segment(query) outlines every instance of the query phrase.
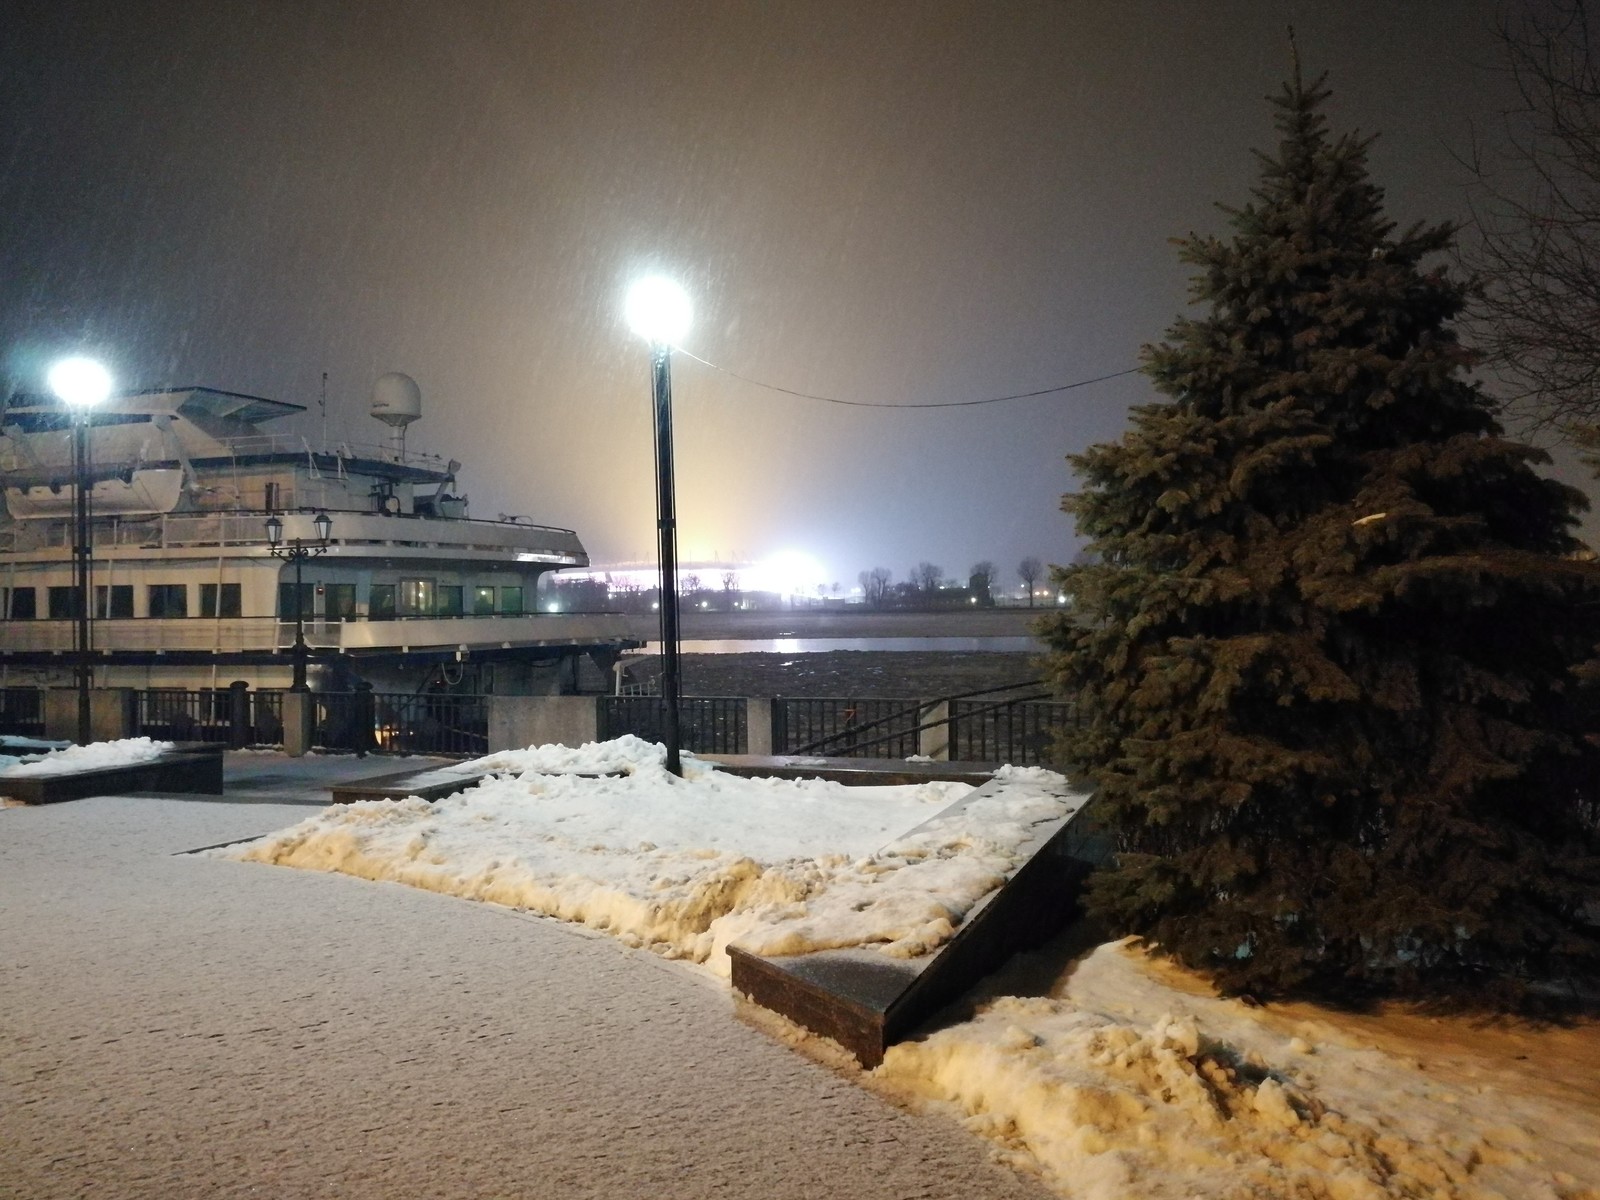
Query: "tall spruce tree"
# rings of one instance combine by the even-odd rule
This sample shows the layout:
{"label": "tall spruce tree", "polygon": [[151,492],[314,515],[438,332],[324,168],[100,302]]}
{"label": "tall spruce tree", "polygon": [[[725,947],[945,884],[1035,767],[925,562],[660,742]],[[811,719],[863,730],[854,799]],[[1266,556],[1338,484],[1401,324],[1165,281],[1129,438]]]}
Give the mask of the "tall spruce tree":
{"label": "tall spruce tree", "polygon": [[1398,235],[1366,168],[1369,139],[1328,133],[1323,80],[1304,86],[1298,68],[1275,102],[1281,147],[1261,160],[1253,202],[1229,214],[1231,239],[1192,236],[1181,244],[1204,316],[1178,319],[1164,343],[1144,349],[1145,371],[1167,400],[1134,409],[1129,433],[1070,459],[1084,486],[1062,503],[1091,541],[1090,562],[1053,572],[1073,608],[1044,622],[1056,686],[1077,701],[1082,721],[1062,746],[1073,771],[1092,784],[1119,853],[1091,887],[1091,906],[1119,932],[1142,934],[1228,988],[1262,995],[1451,992],[1542,978],[1595,978],[1600,931],[1583,921],[1584,906],[1600,903],[1600,763],[1594,695],[1573,673],[1600,641],[1600,576],[1570,535],[1583,495],[1536,473],[1543,452],[1503,438],[1491,402],[1466,376],[1471,357],[1451,330],[1467,288],[1422,260],[1451,245],[1452,226],[1416,226]]}

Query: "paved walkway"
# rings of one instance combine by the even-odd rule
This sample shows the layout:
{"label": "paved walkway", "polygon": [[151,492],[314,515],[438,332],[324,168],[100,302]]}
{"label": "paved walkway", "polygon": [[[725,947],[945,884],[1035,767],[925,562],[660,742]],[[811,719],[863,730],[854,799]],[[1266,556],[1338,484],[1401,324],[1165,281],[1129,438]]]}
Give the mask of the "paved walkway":
{"label": "paved walkway", "polygon": [[983,1145],[944,1119],[906,1114],[736,1021],[727,993],[682,967],[552,921],[391,885],[180,854],[184,850],[256,835],[303,818],[320,774],[379,774],[413,762],[230,757],[230,800],[111,798],[0,812],[0,1198],[105,1197],[128,1200],[204,1197],[722,1197],[1045,1198],[1042,1188],[989,1162]]}

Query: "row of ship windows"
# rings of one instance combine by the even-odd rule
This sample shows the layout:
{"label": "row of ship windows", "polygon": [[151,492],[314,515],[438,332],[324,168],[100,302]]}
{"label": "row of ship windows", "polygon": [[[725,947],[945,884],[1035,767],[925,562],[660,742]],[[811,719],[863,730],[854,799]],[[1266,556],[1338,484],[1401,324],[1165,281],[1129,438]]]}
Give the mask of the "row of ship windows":
{"label": "row of ship windows", "polygon": [[[522,586],[489,586],[440,585],[431,580],[420,579],[391,584],[371,584],[367,617],[378,620],[405,617],[520,615],[524,612]],[[279,584],[278,616],[292,620],[298,613],[336,619],[357,617],[356,587],[353,583],[302,583],[298,597],[293,583]],[[26,620],[39,618],[38,591],[46,592],[45,615],[52,619],[69,619],[77,616],[76,589],[70,586],[52,586],[42,589],[32,587],[0,588],[0,611],[7,619]],[[198,609],[194,615],[205,618],[242,616],[241,584],[235,583],[202,583],[198,585]],[[178,618],[191,616],[189,584],[146,584],[146,616],[153,618]],[[94,589],[93,616],[102,619],[134,618],[134,585],[97,585]]]}
{"label": "row of ship windows", "polygon": [[[24,620],[36,619],[43,615],[53,619],[68,619],[77,616],[76,588],[69,586],[51,586],[41,590],[33,587],[0,588],[0,609],[8,619]],[[206,617],[235,617],[241,615],[241,585],[237,583],[203,583],[199,585],[199,615]],[[187,617],[189,613],[187,584],[156,584],[147,586],[147,615],[151,617]],[[132,618],[134,614],[134,585],[98,585],[94,587],[93,615],[97,618]],[[38,593],[45,591],[46,606],[44,613],[39,612]]]}

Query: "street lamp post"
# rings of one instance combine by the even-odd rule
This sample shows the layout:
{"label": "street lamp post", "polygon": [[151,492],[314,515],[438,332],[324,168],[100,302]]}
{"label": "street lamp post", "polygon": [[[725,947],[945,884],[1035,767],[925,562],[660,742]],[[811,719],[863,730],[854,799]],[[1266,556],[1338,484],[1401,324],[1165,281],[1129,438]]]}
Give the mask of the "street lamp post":
{"label": "street lamp post", "polygon": [[326,512],[318,512],[313,520],[317,535],[315,540],[295,538],[284,543],[283,536],[284,522],[275,514],[268,517],[265,525],[271,556],[292,562],[295,570],[294,604],[295,616],[295,639],[293,647],[293,679],[290,691],[302,693],[308,692],[307,673],[308,648],[304,638],[302,566],[307,558],[324,554],[328,548],[332,521]]}
{"label": "street lamp post", "polygon": [[90,692],[92,672],[89,617],[91,556],[87,467],[87,428],[89,411],[110,395],[111,379],[104,367],[89,358],[75,357],[60,361],[50,370],[49,383],[55,394],[67,405],[72,415],[72,455],[74,486],[73,544],[73,579],[75,673],[78,696],[77,743],[86,745],[92,740]]}
{"label": "street lamp post", "polygon": [[679,715],[680,700],[676,517],[671,414],[671,383],[670,360],[672,347],[688,330],[693,311],[687,295],[676,283],[656,275],[635,283],[628,293],[625,309],[630,327],[651,344],[657,478],[657,513],[660,586],[660,638],[662,646],[662,670],[661,683],[666,742],[666,769],[674,775],[682,775]]}

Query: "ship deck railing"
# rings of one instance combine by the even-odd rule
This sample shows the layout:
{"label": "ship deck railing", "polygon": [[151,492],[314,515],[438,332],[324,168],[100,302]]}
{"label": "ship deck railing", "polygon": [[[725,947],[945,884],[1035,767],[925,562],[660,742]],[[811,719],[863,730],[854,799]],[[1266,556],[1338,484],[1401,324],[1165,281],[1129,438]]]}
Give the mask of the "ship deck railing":
{"label": "ship deck railing", "polygon": [[[347,547],[446,547],[481,551],[538,550],[562,565],[581,565],[582,550],[573,530],[521,520],[491,520],[329,509],[333,523],[332,545]],[[241,547],[267,548],[266,519],[275,513],[264,510],[229,510],[165,514],[139,518],[115,517],[95,521],[90,546],[98,552],[111,548],[166,549]],[[0,554],[18,554],[57,549],[67,552],[71,545],[71,521],[67,517],[21,521],[0,530]],[[301,516],[308,524],[317,509],[278,509],[277,514],[290,520]]]}
{"label": "ship deck railing", "polygon": [[[521,614],[371,617],[307,617],[303,623],[305,642],[313,650],[351,652],[539,644],[605,644],[627,636],[627,618],[621,614],[531,613]],[[95,654],[178,652],[242,653],[287,651],[294,646],[296,621],[270,617],[136,617],[93,620],[91,642]],[[75,620],[47,618],[8,621],[0,635],[0,653],[71,653],[75,648]]]}

